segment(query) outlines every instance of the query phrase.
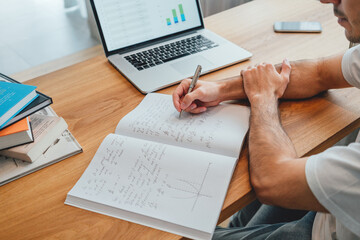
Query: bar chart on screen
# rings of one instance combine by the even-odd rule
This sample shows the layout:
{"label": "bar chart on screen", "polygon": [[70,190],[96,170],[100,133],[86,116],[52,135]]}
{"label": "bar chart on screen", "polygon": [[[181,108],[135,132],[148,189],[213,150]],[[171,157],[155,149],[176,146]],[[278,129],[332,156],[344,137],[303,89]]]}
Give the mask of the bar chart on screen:
{"label": "bar chart on screen", "polygon": [[[183,4],[178,4],[178,9],[174,8],[171,11],[174,25],[175,24],[180,23],[178,15],[179,17],[180,15],[181,22],[185,22],[186,21],[185,12],[184,14]],[[168,26],[171,26],[172,24],[171,18],[166,18],[166,22]],[[178,14],[179,12],[179,15]]]}

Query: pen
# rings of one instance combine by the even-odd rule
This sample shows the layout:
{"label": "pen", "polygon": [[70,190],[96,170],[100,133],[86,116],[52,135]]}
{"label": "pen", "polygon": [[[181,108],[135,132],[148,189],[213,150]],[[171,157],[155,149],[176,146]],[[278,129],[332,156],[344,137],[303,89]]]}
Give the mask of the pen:
{"label": "pen", "polygon": [[[191,92],[196,85],[197,81],[198,80],[202,69],[201,65],[198,65],[196,69],[195,73],[190,84],[189,89],[187,93],[188,95]],[[183,110],[181,110],[179,116],[180,119],[181,117],[181,113],[182,115]]]}

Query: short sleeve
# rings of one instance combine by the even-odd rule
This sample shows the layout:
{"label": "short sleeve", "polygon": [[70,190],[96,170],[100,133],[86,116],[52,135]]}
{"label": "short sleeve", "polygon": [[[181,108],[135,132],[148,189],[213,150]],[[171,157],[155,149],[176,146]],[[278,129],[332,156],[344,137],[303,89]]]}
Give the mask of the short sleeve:
{"label": "short sleeve", "polygon": [[341,66],[343,75],[346,81],[351,85],[355,87],[360,88],[360,45],[357,46],[347,50],[344,55],[343,57]]}
{"label": "short sleeve", "polygon": [[338,221],[356,235],[360,236],[360,143],[353,143],[346,147],[333,147],[319,154],[310,156],[306,164],[306,178],[311,190],[317,199],[331,214],[335,216]]}

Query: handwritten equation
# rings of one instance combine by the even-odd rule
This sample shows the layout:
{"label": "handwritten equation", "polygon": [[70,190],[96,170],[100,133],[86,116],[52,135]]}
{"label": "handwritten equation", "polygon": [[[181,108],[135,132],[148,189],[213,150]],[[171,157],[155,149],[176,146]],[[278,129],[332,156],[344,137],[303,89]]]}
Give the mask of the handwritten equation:
{"label": "handwritten equation", "polygon": [[159,204],[157,200],[164,192],[161,186],[164,186],[163,182],[166,181],[166,177],[162,172],[160,164],[164,157],[166,152],[166,145],[156,143],[146,142],[139,146],[138,151],[126,151],[126,147],[129,150],[129,146],[126,146],[125,142],[128,138],[118,137],[114,137],[103,145],[104,147],[101,151],[101,157],[95,162],[99,163],[94,167],[82,187],[85,195],[90,196],[107,196],[112,203],[139,208],[148,208],[157,209]]}

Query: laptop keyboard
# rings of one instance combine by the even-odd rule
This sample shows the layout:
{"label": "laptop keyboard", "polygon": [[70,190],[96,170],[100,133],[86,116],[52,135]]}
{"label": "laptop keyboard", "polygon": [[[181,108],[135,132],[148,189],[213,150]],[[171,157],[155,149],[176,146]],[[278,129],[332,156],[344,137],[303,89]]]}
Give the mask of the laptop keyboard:
{"label": "laptop keyboard", "polygon": [[219,45],[201,35],[196,36],[181,40],[148,50],[137,53],[131,55],[125,56],[125,59],[140,71],[146,69],[186,56],[207,50],[218,46]]}

